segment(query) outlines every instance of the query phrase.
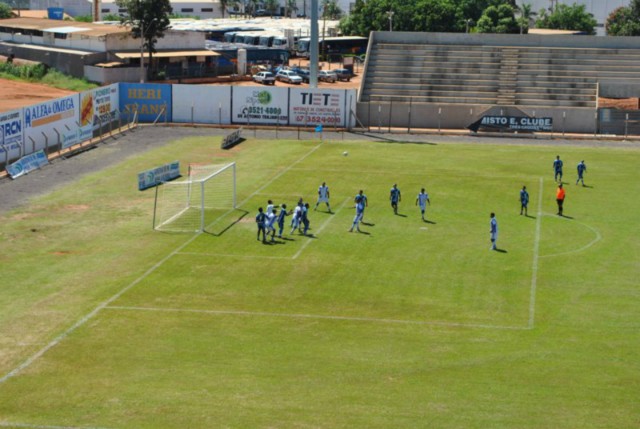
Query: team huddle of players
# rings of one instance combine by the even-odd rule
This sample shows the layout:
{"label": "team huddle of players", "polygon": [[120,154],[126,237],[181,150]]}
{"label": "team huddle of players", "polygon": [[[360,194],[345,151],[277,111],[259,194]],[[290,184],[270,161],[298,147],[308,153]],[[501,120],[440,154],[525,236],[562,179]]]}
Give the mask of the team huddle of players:
{"label": "team huddle of players", "polygon": [[[307,235],[310,223],[308,216],[310,205],[300,198],[295,208],[288,211],[286,204],[282,204],[278,214],[278,207],[273,204],[272,200],[268,200],[266,211],[261,207],[259,208],[255,220],[258,228],[257,239],[267,243],[267,237],[271,236],[270,242],[275,241],[276,227],[278,228],[278,238],[282,238],[285,226],[285,218],[291,215],[291,234],[298,230],[300,234]],[[349,232],[360,231],[360,225],[363,220],[365,208],[369,205],[367,197],[361,189],[354,199],[356,213]],[[318,197],[314,210],[322,203],[326,204],[328,212],[332,213],[329,201],[330,193],[329,188],[324,181],[318,188]],[[422,217],[425,221],[426,204],[430,204],[429,196],[423,187],[416,199],[416,205],[420,206]],[[401,200],[401,192],[395,183],[390,192],[389,198],[395,214],[397,214],[398,204]]]}

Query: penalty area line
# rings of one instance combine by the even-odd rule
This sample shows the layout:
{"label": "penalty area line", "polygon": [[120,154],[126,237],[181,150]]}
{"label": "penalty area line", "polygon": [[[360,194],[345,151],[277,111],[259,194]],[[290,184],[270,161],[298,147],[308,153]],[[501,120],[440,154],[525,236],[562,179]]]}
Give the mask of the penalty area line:
{"label": "penalty area line", "polygon": [[282,318],[313,319],[318,320],[349,321],[394,324],[434,326],[484,329],[507,330],[528,330],[531,328],[520,326],[508,326],[484,324],[473,324],[449,322],[410,320],[380,318],[348,316],[325,315],[296,313],[279,313],[252,311],[230,310],[211,310],[149,307],[129,306],[110,306],[105,308],[109,310],[134,311],[161,312],[174,313],[186,313],[216,315],[247,316]]}
{"label": "penalty area line", "polygon": [[[93,318],[102,310],[118,299],[124,294],[141,282],[160,267],[167,261],[199,237],[201,233],[197,233],[192,236],[174,250],[151,267],[139,277],[109,298],[101,303],[90,312],[82,317],[71,326],[58,335],[51,341],[42,348],[32,355],[11,371],[0,377],[0,385],[19,374],[34,363],[39,358]],[[242,206],[247,202],[255,195],[260,192],[296,165],[311,155],[322,146],[323,142],[321,142],[300,158],[294,162],[278,174],[273,177],[241,203],[237,206]]]}
{"label": "penalty area line", "polygon": [[540,176],[539,183],[538,208],[537,210],[536,225],[534,241],[532,267],[532,271],[530,291],[529,313],[528,328],[533,330],[534,326],[537,283],[537,277],[539,261],[539,249],[541,233],[542,204],[543,198],[542,199],[543,188],[543,178]]}

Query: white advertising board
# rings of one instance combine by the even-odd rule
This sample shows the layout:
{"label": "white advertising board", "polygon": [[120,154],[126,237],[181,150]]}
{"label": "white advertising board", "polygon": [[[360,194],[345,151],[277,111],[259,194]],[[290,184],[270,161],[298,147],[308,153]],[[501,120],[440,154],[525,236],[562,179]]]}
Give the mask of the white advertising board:
{"label": "white advertising board", "polygon": [[24,131],[23,111],[20,109],[1,113],[0,114],[0,161],[5,162],[11,160],[20,158],[21,154],[21,147],[23,143]]}
{"label": "white advertising board", "polygon": [[78,142],[79,114],[79,94],[75,94],[24,108],[25,139],[25,153],[28,154],[42,149],[56,147],[60,143],[64,146],[69,146]]}
{"label": "white advertising board", "polygon": [[232,87],[232,123],[247,125],[256,124],[260,124],[287,125],[289,121],[288,111],[288,99],[289,93],[288,88],[259,86],[253,86],[249,87]]}
{"label": "white advertising board", "polygon": [[213,86],[172,84],[172,99],[173,121],[179,123],[227,124],[231,124],[231,113],[229,103],[231,96],[231,86]]}
{"label": "white advertising board", "polygon": [[351,93],[353,99],[355,99],[355,91],[345,90],[317,88],[291,88],[290,93],[290,106],[289,111],[290,121],[290,125],[304,125],[313,126],[322,125],[326,127],[336,126],[337,127],[343,127],[347,126],[348,113],[350,109],[348,97]]}
{"label": "white advertising board", "polygon": [[119,84],[114,84],[102,87],[80,93],[80,105],[79,112],[80,124],[78,141],[85,141],[101,134],[100,128],[102,125],[102,133],[108,132],[110,128],[116,126],[111,122],[117,122],[119,119]]}

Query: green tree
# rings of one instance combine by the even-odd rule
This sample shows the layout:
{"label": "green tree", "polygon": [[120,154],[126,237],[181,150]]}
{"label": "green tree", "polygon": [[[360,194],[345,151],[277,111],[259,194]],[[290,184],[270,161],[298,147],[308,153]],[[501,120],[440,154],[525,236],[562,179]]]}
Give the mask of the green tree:
{"label": "green tree", "polygon": [[536,22],[536,28],[567,30],[579,31],[589,35],[596,35],[595,29],[597,22],[591,13],[587,13],[585,5],[579,5],[575,3],[571,6],[563,4],[558,4],[553,12],[549,14],[543,9],[540,13],[540,17]]}
{"label": "green tree", "polygon": [[225,16],[227,9],[230,4],[229,0],[219,0],[219,9],[224,20]]}
{"label": "green tree", "polygon": [[513,34],[520,32],[520,27],[514,16],[514,8],[509,4],[502,4],[499,6],[489,6],[478,21],[477,26],[477,31],[480,33],[490,33]]}
{"label": "green tree", "polygon": [[[410,17],[411,27],[411,31],[436,32],[456,32],[461,30],[458,21],[458,10],[454,4],[448,0],[419,0],[416,5],[415,12],[407,11]],[[399,22],[402,16],[394,18],[394,26],[400,28],[400,25],[395,24]]]}
{"label": "green tree", "polygon": [[343,13],[342,9],[339,6],[336,0],[323,0],[322,5],[323,3],[323,9],[322,7],[323,12],[322,17],[325,19],[336,20],[340,19]]}
{"label": "green tree", "polygon": [[265,0],[264,5],[266,10],[270,16],[272,16],[276,13],[279,6],[278,0]]}
{"label": "green tree", "polygon": [[538,15],[533,10],[533,5],[526,3],[528,4],[522,4],[522,6],[518,6],[516,10],[519,11],[520,15],[518,19],[518,23],[520,26],[520,34],[527,34],[529,28],[532,24],[535,25],[534,16]]}
{"label": "green tree", "polygon": [[12,10],[10,6],[4,3],[0,3],[0,19],[7,19],[12,17],[13,15]]}
{"label": "green tree", "polygon": [[172,8],[169,0],[116,0],[117,7],[127,9],[128,15],[122,19],[123,24],[131,26],[132,36],[137,39],[142,38],[143,48],[148,51],[149,63],[147,70],[147,80],[151,80],[153,68],[153,55],[156,51],[155,46],[159,38],[164,37],[164,32],[169,28],[170,22],[169,17],[172,12]]}
{"label": "green tree", "polygon": [[607,35],[612,36],[640,36],[640,0],[635,0],[627,7],[621,7],[616,9],[608,16],[605,26]]}

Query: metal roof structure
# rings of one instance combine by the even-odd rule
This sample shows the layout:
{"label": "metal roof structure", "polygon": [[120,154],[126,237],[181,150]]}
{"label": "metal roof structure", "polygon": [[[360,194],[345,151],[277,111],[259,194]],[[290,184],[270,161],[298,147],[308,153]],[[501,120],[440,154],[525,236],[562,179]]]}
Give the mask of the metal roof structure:
{"label": "metal roof structure", "polygon": [[91,23],[53,20],[38,18],[12,18],[0,20],[0,27],[7,28],[12,28],[18,31],[23,30],[30,30],[46,32],[61,33],[74,33],[97,37],[112,34],[123,34],[131,32],[128,27],[119,25],[108,25]]}

